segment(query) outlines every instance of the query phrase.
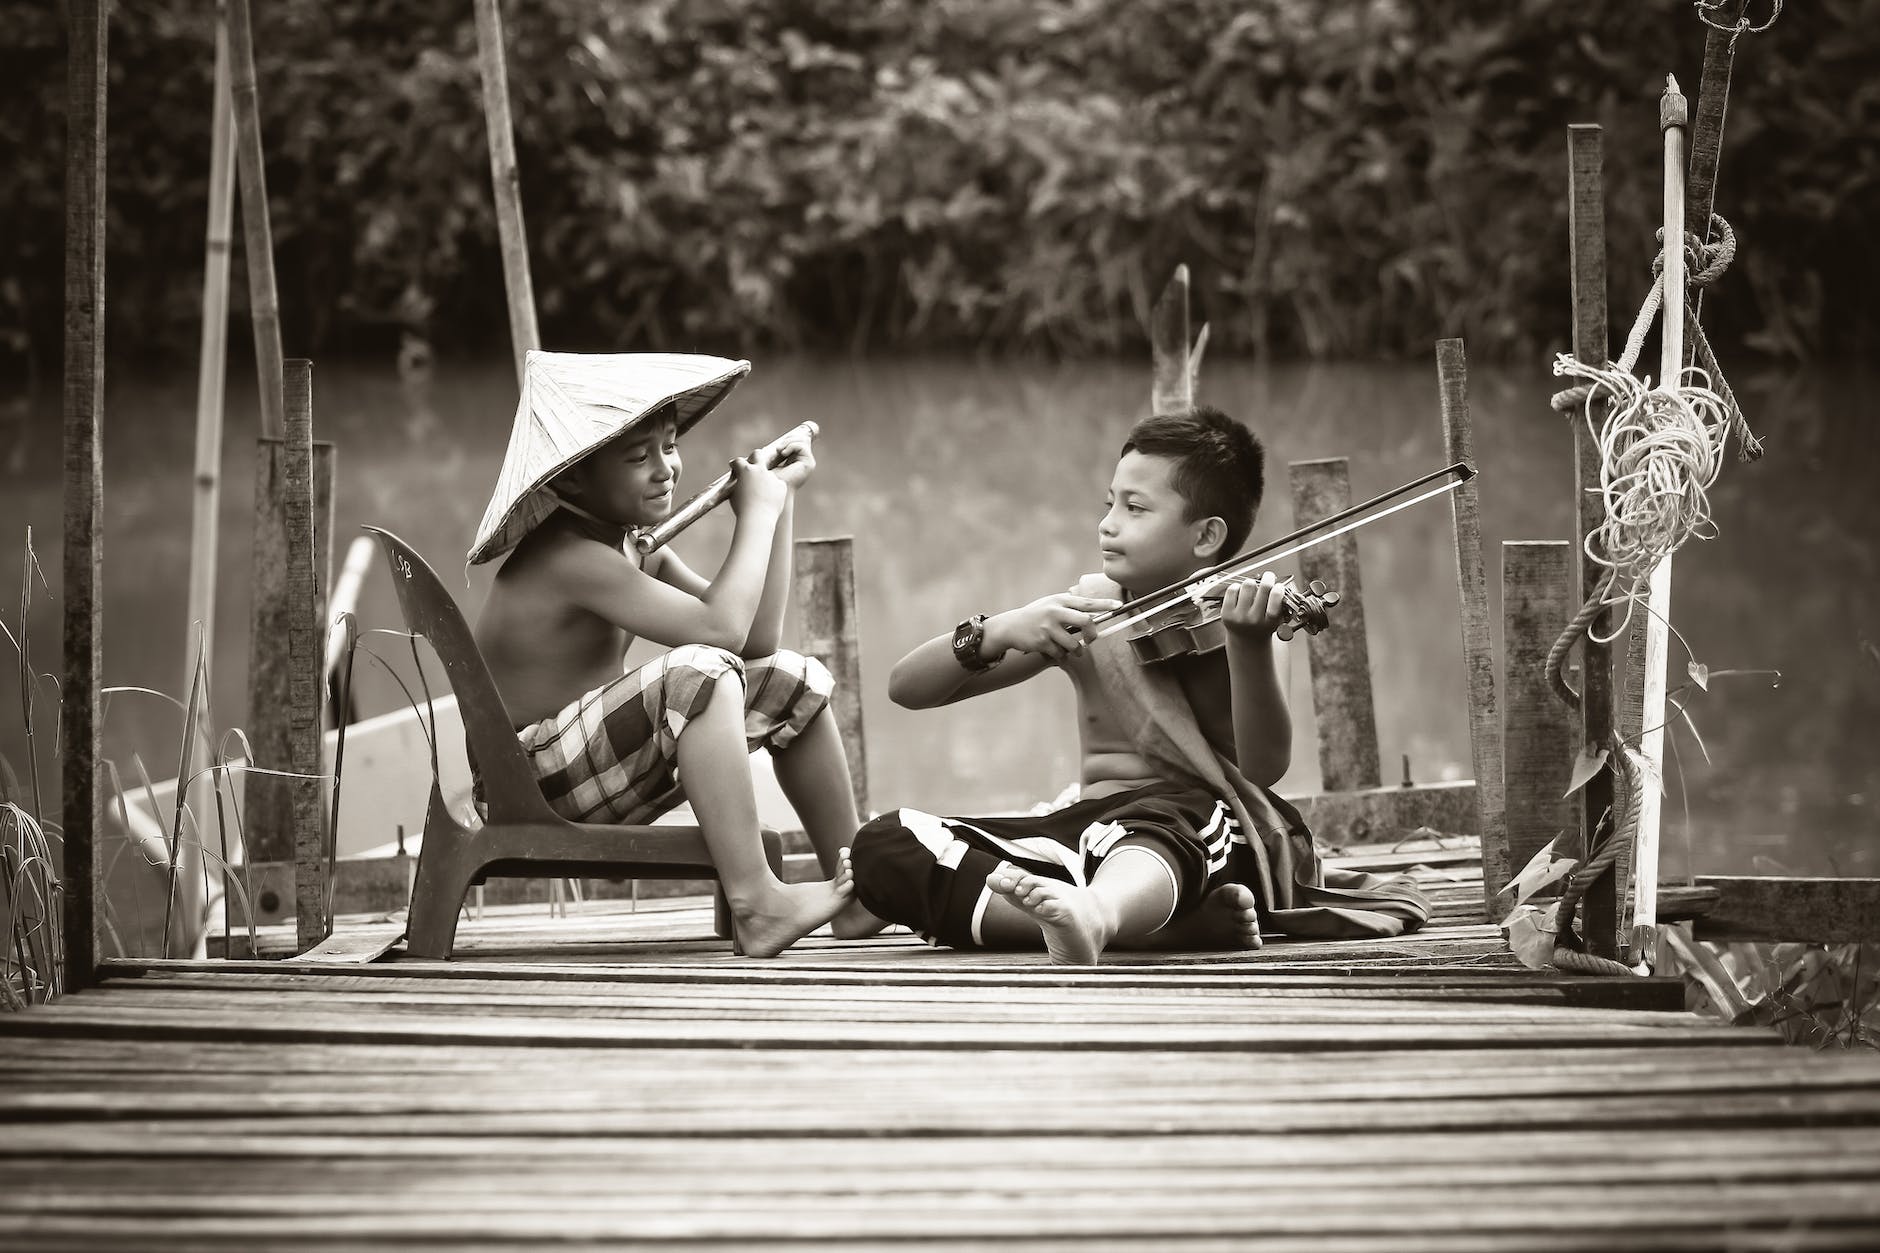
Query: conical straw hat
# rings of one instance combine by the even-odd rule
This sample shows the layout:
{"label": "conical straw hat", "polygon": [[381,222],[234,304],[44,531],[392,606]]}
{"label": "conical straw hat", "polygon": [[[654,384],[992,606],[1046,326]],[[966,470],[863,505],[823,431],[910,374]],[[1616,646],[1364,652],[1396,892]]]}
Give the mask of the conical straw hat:
{"label": "conical straw hat", "polygon": [[495,489],[467,559],[474,565],[505,554],[557,507],[545,484],[598,446],[618,437],[669,405],[681,434],[713,410],[749,371],[750,362],[705,355],[657,353],[588,354],[528,351],[521,395],[508,448]]}

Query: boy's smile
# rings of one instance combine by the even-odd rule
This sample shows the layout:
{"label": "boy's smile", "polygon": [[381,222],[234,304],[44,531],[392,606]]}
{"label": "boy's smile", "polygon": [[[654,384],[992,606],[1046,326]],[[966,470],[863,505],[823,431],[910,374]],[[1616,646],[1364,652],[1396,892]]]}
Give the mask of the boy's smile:
{"label": "boy's smile", "polygon": [[683,465],[676,443],[676,426],[671,420],[655,422],[595,451],[570,472],[566,490],[576,503],[605,520],[628,526],[648,525],[670,515]]}
{"label": "boy's smile", "polygon": [[1103,575],[1138,594],[1168,585],[1218,561],[1220,519],[1187,519],[1188,505],[1171,481],[1175,460],[1131,449],[1117,463],[1098,530]]}

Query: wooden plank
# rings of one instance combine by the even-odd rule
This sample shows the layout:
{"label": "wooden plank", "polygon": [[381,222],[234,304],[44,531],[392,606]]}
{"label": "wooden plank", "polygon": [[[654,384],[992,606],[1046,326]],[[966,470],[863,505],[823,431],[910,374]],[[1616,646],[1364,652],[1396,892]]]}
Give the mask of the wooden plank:
{"label": "wooden plank", "polygon": [[[328,934],[328,904],[326,892],[327,838],[322,755],[324,634],[324,570],[316,566],[312,432],[312,362],[295,358],[284,365],[285,409],[282,510],[284,529],[287,694],[286,725],[289,768],[298,776],[287,781],[291,808],[298,950],[305,952]],[[330,503],[327,541],[330,546]]]}
{"label": "wooden plank", "polygon": [[860,665],[859,622],[856,606],[853,539],[847,536],[797,540],[794,547],[794,599],[798,621],[799,651],[821,660],[836,681],[831,709],[841,734],[858,815],[866,816],[868,795]]}
{"label": "wooden plank", "polygon": [[1198,363],[1190,355],[1189,271],[1185,264],[1179,264],[1175,269],[1156,301],[1151,314],[1151,340],[1153,372],[1151,411],[1155,414],[1176,414],[1192,408],[1196,386],[1195,367]]}
{"label": "wooden plank", "polygon": [[[1577,747],[1572,712],[1555,698],[1546,673],[1546,656],[1577,607],[1571,595],[1571,545],[1566,541],[1505,541],[1502,546],[1504,659],[1502,682],[1502,728],[1505,809],[1510,870],[1522,868],[1548,843],[1577,829],[1578,812],[1567,792]],[[1503,907],[1512,908],[1513,900],[1503,897]]]}
{"label": "wooden plank", "polygon": [[1880,878],[1697,876],[1696,886],[1720,892],[1718,903],[1695,922],[1694,933],[1697,939],[1740,941],[1765,941],[1827,944],[1880,943]]}
{"label": "wooden plank", "polygon": [[105,173],[108,21],[99,0],[75,0],[68,8],[65,218],[63,416],[62,658],[58,733],[61,767],[62,876],[68,884],[63,913],[65,984],[76,989],[92,983],[98,958],[102,892],[97,847],[105,796],[96,767],[101,756],[102,602],[102,528],[105,269]]}
{"label": "wooden plank", "polygon": [[236,158],[244,232],[244,252],[249,284],[249,306],[255,344],[262,438],[278,438],[284,426],[284,368],[263,149],[249,0],[225,0],[227,18]]}
{"label": "wooden plank", "polygon": [[[1503,791],[1503,765],[1496,700],[1494,650],[1489,621],[1477,484],[1472,477],[1450,493],[1456,545],[1461,631],[1468,703],[1472,761],[1477,785],[1478,829],[1481,836],[1485,919],[1502,917],[1498,893],[1510,875]],[[1443,339],[1435,347],[1446,461],[1475,465],[1468,403],[1466,355],[1462,339]]]}
{"label": "wooden plank", "polygon": [[497,222],[516,373],[519,385],[523,382],[527,352],[540,347],[519,186],[519,178],[510,108],[502,18],[498,0],[474,0],[479,69]]}
{"label": "wooden plank", "polygon": [[[244,725],[256,764],[275,770],[292,770],[289,717],[293,699],[288,648],[295,617],[289,602],[290,534],[286,506],[290,493],[289,449],[283,439],[257,440],[254,537],[250,592],[249,710]],[[247,861],[294,861],[292,791],[287,779],[251,772],[244,780],[243,835]],[[317,626],[324,623],[332,538],[332,507],[337,455],[332,442],[312,442],[315,574],[314,609],[308,621]]]}
{"label": "wooden plank", "polygon": [[[1479,815],[1477,786],[1472,779],[1457,782],[1383,787],[1286,797],[1298,809],[1318,840],[1336,846],[1379,840],[1400,841],[1423,828],[1446,834],[1478,834]],[[1479,846],[1469,849],[1468,860],[1479,861]]]}
{"label": "wooden plank", "polygon": [[[1323,791],[1340,792],[1378,787],[1382,781],[1358,548],[1355,534],[1348,533],[1304,551],[1299,557],[1301,581],[1323,583],[1340,594],[1330,630],[1308,638],[1308,653]],[[1344,458],[1292,462],[1289,467],[1295,526],[1305,527],[1351,507],[1350,463]]]}

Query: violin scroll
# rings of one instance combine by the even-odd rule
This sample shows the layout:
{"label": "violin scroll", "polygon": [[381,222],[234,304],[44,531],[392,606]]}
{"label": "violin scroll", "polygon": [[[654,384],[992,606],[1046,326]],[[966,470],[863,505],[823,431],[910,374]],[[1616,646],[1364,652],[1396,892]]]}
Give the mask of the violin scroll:
{"label": "violin scroll", "polygon": [[1340,596],[1336,590],[1328,589],[1322,581],[1312,580],[1304,592],[1291,584],[1285,585],[1284,596],[1285,615],[1276,631],[1276,636],[1283,641],[1289,641],[1297,631],[1303,629],[1310,635],[1316,635],[1330,624],[1328,610],[1339,604]]}

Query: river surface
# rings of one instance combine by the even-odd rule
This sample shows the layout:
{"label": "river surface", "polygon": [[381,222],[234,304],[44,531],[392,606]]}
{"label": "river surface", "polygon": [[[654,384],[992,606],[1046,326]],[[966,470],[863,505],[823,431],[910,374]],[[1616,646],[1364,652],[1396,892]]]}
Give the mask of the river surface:
{"label": "river surface", "polygon": [[[1025,806],[1056,795],[1076,774],[1070,686],[1054,676],[945,711],[904,712],[886,699],[887,672],[903,651],[974,612],[992,612],[1065,587],[1096,564],[1095,525],[1121,436],[1147,405],[1147,362],[1112,363],[761,359],[743,387],[686,441],[689,489],[705,483],[726,460],[806,418],[820,422],[819,470],[798,503],[797,536],[855,536],[870,801],[968,812]],[[1678,726],[1666,802],[1666,869],[1880,874],[1875,815],[1880,788],[1880,515],[1872,499],[1880,465],[1870,369],[1736,381],[1771,456],[1753,466],[1730,461],[1712,498],[1719,538],[1688,546],[1676,559],[1672,622],[1710,670],[1779,670],[1782,678],[1722,676],[1687,694],[1697,734]],[[402,381],[389,362],[322,363],[315,371],[315,433],[338,446],[335,564],[362,522],[389,526],[424,552],[473,616],[489,577],[461,566],[505,446],[517,391],[507,362],[441,361],[426,382]],[[183,694],[195,387],[193,368],[169,374],[114,373],[107,395],[104,650],[107,681]],[[1471,774],[1450,510],[1439,498],[1363,531],[1359,546],[1385,779],[1451,780]],[[1208,360],[1200,396],[1252,424],[1269,446],[1269,492],[1252,538],[1265,541],[1293,527],[1286,463],[1347,456],[1359,499],[1442,465],[1434,366],[1367,364],[1274,365]],[[1503,540],[1568,539],[1573,510],[1570,427],[1545,405],[1555,380],[1538,370],[1475,370],[1470,385],[1493,622],[1500,623],[1499,548]],[[37,670],[58,670],[59,495],[58,394],[46,388],[27,412],[0,419],[0,587],[18,588],[27,527],[51,588],[35,588],[28,629]],[[244,719],[255,412],[253,376],[239,369],[229,379],[212,709],[221,728]],[[126,769],[134,752],[158,779],[174,773],[180,716],[154,697],[118,695],[108,710],[105,750]],[[1293,644],[1296,759],[1281,791],[1313,790],[1319,777],[1304,648]],[[10,654],[0,669],[0,751],[25,773],[18,687]],[[376,560],[358,612],[363,627],[400,625],[389,581]],[[690,563],[710,570],[729,535],[729,518],[712,517],[677,544]],[[365,713],[392,709],[400,694],[367,663],[359,683]],[[39,704],[39,764],[53,795],[52,691]],[[405,646],[380,635],[369,646],[409,667]],[[1685,684],[1686,651],[1673,642],[1672,686]],[[19,630],[19,604],[8,591],[0,619]]]}

